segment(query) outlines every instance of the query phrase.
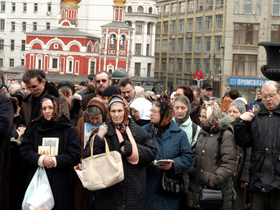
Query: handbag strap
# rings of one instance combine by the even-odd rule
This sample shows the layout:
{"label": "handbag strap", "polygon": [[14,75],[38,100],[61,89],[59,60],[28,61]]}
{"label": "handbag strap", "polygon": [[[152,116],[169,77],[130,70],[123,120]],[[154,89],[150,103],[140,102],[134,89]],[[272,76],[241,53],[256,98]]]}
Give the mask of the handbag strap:
{"label": "handbag strap", "polygon": [[[93,149],[95,136],[98,134],[96,132],[92,137],[90,143],[91,156],[93,156]],[[105,151],[107,155],[108,155],[110,151],[109,148],[106,138],[104,136],[105,146]]]}
{"label": "handbag strap", "polygon": [[157,131],[159,129],[155,128],[154,129],[154,137],[153,135],[154,139],[159,155],[160,159],[162,159],[162,157],[159,147],[156,137]]}

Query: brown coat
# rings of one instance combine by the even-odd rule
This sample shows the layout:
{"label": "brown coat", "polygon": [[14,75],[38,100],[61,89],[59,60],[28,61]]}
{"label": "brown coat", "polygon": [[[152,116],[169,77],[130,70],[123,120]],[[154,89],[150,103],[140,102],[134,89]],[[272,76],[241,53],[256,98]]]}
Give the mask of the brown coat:
{"label": "brown coat", "polygon": [[189,189],[187,195],[187,201],[189,206],[194,207],[198,207],[199,203],[200,188],[207,186],[210,179],[214,184],[214,185],[219,187],[223,190],[224,196],[223,210],[226,209],[231,209],[232,203],[232,197],[231,182],[232,178],[236,165],[237,150],[235,145],[234,136],[232,132],[228,130],[224,132],[222,140],[221,149],[221,163],[217,166],[217,157],[219,144],[217,140],[220,134],[221,130],[214,132],[211,130],[210,134],[201,129],[194,153],[195,153],[195,158],[193,167],[189,170],[190,184]]}
{"label": "brown coat", "polygon": [[[18,124],[18,127],[27,127],[31,119],[32,108],[31,101],[33,97],[30,93],[23,101],[21,106],[20,117]],[[69,107],[65,97],[62,93],[58,91],[56,87],[52,83],[46,82],[45,88],[46,90],[46,94],[52,95],[58,98],[61,106],[61,112],[69,118],[70,116],[69,111]],[[39,111],[37,117],[40,117],[41,115],[41,111]]]}

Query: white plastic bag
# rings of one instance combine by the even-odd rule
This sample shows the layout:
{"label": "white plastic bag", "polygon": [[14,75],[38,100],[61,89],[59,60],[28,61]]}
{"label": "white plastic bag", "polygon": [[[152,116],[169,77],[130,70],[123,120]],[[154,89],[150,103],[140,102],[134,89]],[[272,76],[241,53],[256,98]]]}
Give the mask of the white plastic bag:
{"label": "white plastic bag", "polygon": [[54,200],[50,185],[48,179],[45,169],[42,167],[38,167],[38,168],[33,177],[25,193],[24,199],[22,205],[22,210],[36,210],[40,209],[45,210],[51,210],[54,206]]}

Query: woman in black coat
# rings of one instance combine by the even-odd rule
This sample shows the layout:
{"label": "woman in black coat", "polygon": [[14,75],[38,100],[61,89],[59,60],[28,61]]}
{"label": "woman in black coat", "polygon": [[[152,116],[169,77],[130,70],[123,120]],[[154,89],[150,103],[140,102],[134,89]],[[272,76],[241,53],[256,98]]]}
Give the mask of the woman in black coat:
{"label": "woman in black coat", "polygon": [[[31,121],[28,126],[23,137],[23,140],[20,151],[23,159],[27,165],[28,169],[27,180],[27,187],[38,167],[45,167],[54,198],[55,204],[53,210],[71,209],[71,194],[72,196],[71,187],[71,179],[72,167],[79,163],[81,155],[80,143],[77,129],[74,127],[66,116],[60,113],[60,108],[58,99],[50,95],[46,95],[42,97],[41,102],[42,116]],[[52,138],[58,140],[58,147],[57,154],[53,155],[44,155],[38,154],[38,147],[42,146],[44,138]]]}
{"label": "woman in black coat", "polygon": [[[109,114],[111,122],[107,125],[104,125],[93,131],[90,138],[95,134],[93,152],[94,150],[94,155],[106,152],[105,151],[105,144],[103,138],[105,137],[108,143],[110,151],[118,151],[122,156],[124,171],[124,180],[112,186],[95,192],[95,200],[94,209],[99,210],[144,210],[146,190],[146,167],[150,162],[154,160],[157,150],[153,145],[152,140],[147,132],[133,121],[129,116],[130,110],[127,102],[120,95],[113,95],[109,101]],[[90,142],[89,140],[84,152],[84,157],[90,157]]]}

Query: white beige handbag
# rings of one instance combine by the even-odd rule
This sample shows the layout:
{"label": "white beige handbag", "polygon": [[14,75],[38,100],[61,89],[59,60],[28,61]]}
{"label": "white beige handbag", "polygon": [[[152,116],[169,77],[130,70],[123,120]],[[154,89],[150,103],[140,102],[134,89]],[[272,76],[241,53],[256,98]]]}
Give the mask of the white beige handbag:
{"label": "white beige handbag", "polygon": [[105,146],[105,153],[100,154],[96,155],[93,155],[93,150],[95,134],[91,139],[90,144],[91,156],[82,160],[83,185],[88,190],[94,191],[106,188],[118,183],[124,180],[124,174],[122,158],[121,154],[117,151],[109,151],[109,147],[106,139],[104,136]]}

